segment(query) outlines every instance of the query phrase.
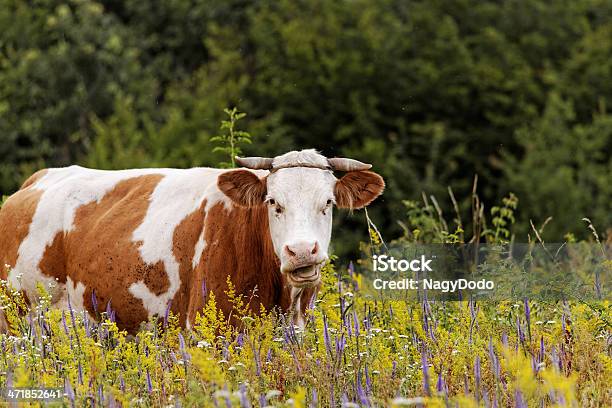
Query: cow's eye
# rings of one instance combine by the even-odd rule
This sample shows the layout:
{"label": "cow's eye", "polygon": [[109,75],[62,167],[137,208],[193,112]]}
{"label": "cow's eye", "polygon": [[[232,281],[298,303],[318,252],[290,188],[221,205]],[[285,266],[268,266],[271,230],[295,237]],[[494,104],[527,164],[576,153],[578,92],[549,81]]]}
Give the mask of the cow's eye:
{"label": "cow's eye", "polygon": [[333,202],[331,199],[328,199],[326,203],[327,206],[331,206]]}
{"label": "cow's eye", "polygon": [[268,204],[271,205],[276,205],[276,201],[275,200],[270,198],[269,200],[268,198]]}

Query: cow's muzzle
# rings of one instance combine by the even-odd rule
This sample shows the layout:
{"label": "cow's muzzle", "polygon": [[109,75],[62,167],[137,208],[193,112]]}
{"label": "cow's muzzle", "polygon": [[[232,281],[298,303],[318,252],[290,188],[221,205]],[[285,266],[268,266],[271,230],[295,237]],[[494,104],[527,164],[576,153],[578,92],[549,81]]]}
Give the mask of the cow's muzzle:
{"label": "cow's muzzle", "polygon": [[320,262],[322,263],[313,264],[300,267],[290,271],[284,271],[287,279],[291,286],[303,288],[304,287],[310,287],[318,285],[320,281],[321,277],[321,269],[325,262]]}

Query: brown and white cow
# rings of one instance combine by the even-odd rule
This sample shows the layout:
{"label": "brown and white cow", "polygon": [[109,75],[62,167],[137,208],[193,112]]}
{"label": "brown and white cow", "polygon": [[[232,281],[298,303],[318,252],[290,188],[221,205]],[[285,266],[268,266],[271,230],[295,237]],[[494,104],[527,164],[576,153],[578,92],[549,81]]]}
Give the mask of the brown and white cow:
{"label": "brown and white cow", "polygon": [[[43,283],[50,292],[55,306],[67,309],[69,300],[73,308],[94,312],[92,292],[101,308],[110,300],[120,327],[132,332],[151,316],[164,314],[168,306],[181,317],[181,324],[189,327],[204,304],[203,286],[215,294],[220,308],[228,315],[232,308],[226,295],[228,275],[239,294],[251,299],[252,311],[279,306],[284,311],[294,313],[295,322],[301,325],[303,314],[319,285],[321,265],[327,260],[332,224],[332,206],[355,209],[366,206],[383,192],[384,182],[380,176],[367,170],[370,166],[351,159],[328,159],[312,150],[290,152],[272,159],[256,158],[239,159],[240,164],[251,169],[226,170],[207,168],[177,169],[138,169],[115,171],[94,170],[75,166],[42,170],[31,176],[0,210],[0,265],[4,265],[0,277],[9,280],[13,287],[22,290],[30,301],[36,301],[36,283]],[[336,179],[332,170],[347,171],[342,178]]]}

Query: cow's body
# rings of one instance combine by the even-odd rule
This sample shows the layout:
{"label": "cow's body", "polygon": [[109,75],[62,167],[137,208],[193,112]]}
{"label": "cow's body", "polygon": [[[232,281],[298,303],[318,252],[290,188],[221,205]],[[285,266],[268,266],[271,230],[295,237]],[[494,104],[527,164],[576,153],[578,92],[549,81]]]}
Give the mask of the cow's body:
{"label": "cow's body", "polygon": [[[1,279],[7,279],[14,288],[22,290],[30,301],[37,301],[37,284],[47,287],[55,306],[87,311],[93,316],[111,303],[119,326],[134,332],[142,322],[155,315],[163,316],[168,308],[179,315],[182,325],[189,327],[205,303],[207,293],[214,292],[219,306],[228,318],[233,308],[227,297],[228,277],[237,294],[244,295],[253,312],[276,307],[291,312],[294,322],[302,325],[305,310],[312,300],[320,283],[322,266],[328,258],[333,205],[346,208],[363,208],[382,193],[384,182],[377,174],[367,171],[369,165],[350,159],[327,159],[312,149],[287,153],[274,159],[254,158],[241,159],[248,167],[261,170],[225,170],[206,168],[180,169],[139,169],[115,171],[92,170],[76,166],[43,170],[31,176],[17,192],[8,199],[0,210],[0,251]],[[348,172],[340,179],[335,178],[333,170]]]}
{"label": "cow's body", "polygon": [[[73,308],[94,312],[93,291],[101,311],[110,300],[120,326],[133,332],[141,322],[154,315],[163,316],[170,301],[172,310],[181,315],[181,322],[189,326],[203,305],[204,290],[214,292],[221,309],[228,315],[232,308],[225,295],[228,274],[237,292],[246,296],[255,312],[262,305],[268,309],[278,306],[287,311],[291,303],[291,288],[286,285],[271,244],[266,207],[243,208],[235,205],[217,188],[217,178],[224,170],[205,168],[179,169],[140,169],[116,171],[104,171],[72,167],[42,170],[31,177],[18,192],[9,198],[0,211],[0,264],[10,266],[9,282],[15,287],[23,290],[29,299],[35,299],[37,282],[43,283],[50,291],[55,305],[67,309],[69,298]],[[314,293],[314,288],[301,292],[298,309],[303,310]],[[268,171],[253,171],[263,178]]]}

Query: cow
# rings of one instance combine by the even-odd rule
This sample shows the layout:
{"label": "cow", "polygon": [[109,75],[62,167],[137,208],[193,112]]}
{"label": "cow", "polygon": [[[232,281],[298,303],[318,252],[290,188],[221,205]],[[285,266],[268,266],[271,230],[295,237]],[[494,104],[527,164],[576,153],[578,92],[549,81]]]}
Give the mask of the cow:
{"label": "cow", "polygon": [[[327,262],[332,226],[332,207],[359,209],[371,203],[385,189],[382,177],[368,170],[371,166],[352,159],[325,157],[312,149],[288,152],[274,158],[248,157],[235,159],[243,168],[227,170],[215,168],[98,170],[74,166],[41,170],[32,175],[0,208],[0,265],[6,265],[0,277],[25,294],[29,302],[37,302],[37,285],[42,284],[49,293],[53,306],[64,309],[84,310],[95,318],[98,305],[102,308],[110,302],[118,327],[132,333],[152,316],[163,316],[168,309],[177,314],[183,327],[191,328],[198,312],[205,306],[206,293],[213,292],[219,308],[229,317],[233,306],[227,295],[228,277],[237,294],[247,296],[251,311],[278,309],[291,314],[294,324],[303,325],[306,309],[320,285],[322,265]],[[346,173],[338,180],[334,175],[334,170]]]}

